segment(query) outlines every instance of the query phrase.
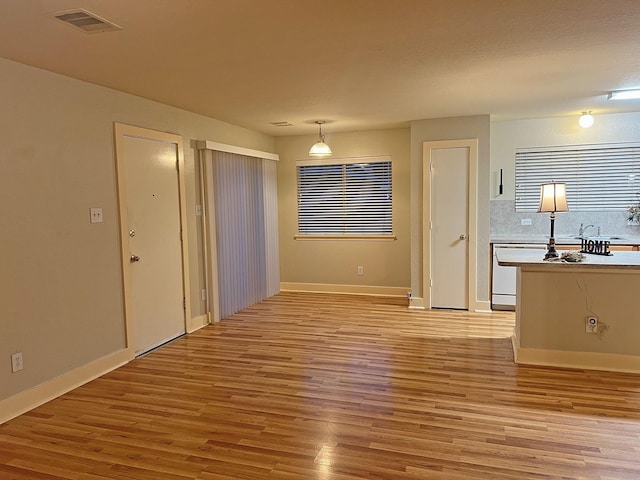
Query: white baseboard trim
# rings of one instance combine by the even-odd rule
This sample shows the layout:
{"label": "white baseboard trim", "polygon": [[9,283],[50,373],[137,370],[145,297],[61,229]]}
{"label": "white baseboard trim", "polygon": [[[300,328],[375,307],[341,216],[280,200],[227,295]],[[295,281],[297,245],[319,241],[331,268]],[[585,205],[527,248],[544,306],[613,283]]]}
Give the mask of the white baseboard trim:
{"label": "white baseboard trim", "polygon": [[[470,306],[469,311],[477,312],[482,313],[491,313],[490,302],[476,301],[474,305]],[[416,297],[411,297],[409,304],[409,309],[414,309],[425,310],[430,308],[425,305],[424,298]]]}
{"label": "white baseboard trim", "polygon": [[492,311],[491,308],[491,303],[488,301],[476,301],[474,305],[473,306],[473,311],[479,313],[489,313]]}
{"label": "white baseboard trim", "polygon": [[0,401],[0,424],[18,416],[68,392],[125,364],[133,359],[133,355],[128,349],[124,349],[96,360],[27,390]]}
{"label": "white baseboard trim", "polygon": [[187,333],[192,333],[208,325],[209,323],[209,314],[205,314],[189,319]]}
{"label": "white baseboard trim", "polygon": [[402,297],[406,298],[407,294],[411,289],[407,287],[394,287],[376,286],[354,285],[322,284],[308,283],[280,282],[280,291],[319,293],[346,294],[353,294],[377,296],[383,296]]}
{"label": "white baseboard trim", "polygon": [[413,309],[424,310],[426,309],[424,302],[424,298],[418,297],[411,297],[409,304],[409,309]]}
{"label": "white baseboard trim", "polygon": [[557,350],[547,350],[527,348],[521,348],[517,346],[517,340],[513,340],[514,352],[514,356],[516,363],[521,364],[567,368],[594,370],[599,370],[640,374],[640,357],[631,355],[590,352],[565,351]]}
{"label": "white baseboard trim", "polygon": [[514,359],[515,363],[518,363],[518,353],[520,349],[519,339],[515,334],[511,336],[512,348],[514,356]]}

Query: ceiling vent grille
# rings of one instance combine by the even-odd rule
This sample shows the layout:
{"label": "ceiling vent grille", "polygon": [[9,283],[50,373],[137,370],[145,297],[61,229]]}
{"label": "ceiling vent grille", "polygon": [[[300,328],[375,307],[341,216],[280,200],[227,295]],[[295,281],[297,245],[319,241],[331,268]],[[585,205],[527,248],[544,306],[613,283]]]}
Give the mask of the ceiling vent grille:
{"label": "ceiling vent grille", "polygon": [[120,30],[123,28],[94,14],[83,9],[75,9],[77,10],[72,10],[54,13],[52,17],[66,24],[81,30],[86,33],[96,33]]}

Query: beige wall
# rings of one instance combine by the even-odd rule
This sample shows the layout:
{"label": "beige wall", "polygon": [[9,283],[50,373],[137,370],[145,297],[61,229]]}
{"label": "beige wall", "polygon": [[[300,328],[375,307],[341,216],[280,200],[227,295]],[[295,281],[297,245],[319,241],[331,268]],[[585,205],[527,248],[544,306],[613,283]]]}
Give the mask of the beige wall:
{"label": "beige wall", "polygon": [[[203,274],[199,233],[199,218],[194,215],[199,192],[193,141],[205,139],[267,151],[274,151],[274,143],[271,137],[171,107],[5,60],[0,59],[0,217],[2,224],[0,233],[0,401],[123,348],[125,340],[115,170],[113,122],[119,122],[182,135],[185,140],[188,228],[191,283],[190,302],[193,317],[204,313],[204,305],[200,298]],[[14,375],[10,370],[10,354],[23,351],[24,370]],[[89,224],[90,207],[103,207],[104,224]]]}
{"label": "beige wall", "polygon": [[427,141],[472,139],[478,139],[478,167],[477,214],[477,302],[489,302],[489,174],[490,152],[490,118],[487,114],[469,117],[459,117],[413,121],[411,126],[411,289],[415,297],[423,297],[423,252],[424,248],[423,237],[423,143]]}
{"label": "beige wall", "polygon": [[[393,226],[397,241],[383,240],[295,240],[294,236],[297,232],[297,209],[296,160],[308,158],[309,147],[317,140],[317,136],[276,137],[276,150],[280,157],[278,168],[278,187],[280,238],[281,282],[316,284],[357,285],[399,287],[408,291],[410,276],[409,177],[410,173],[409,158],[409,129],[399,129],[346,133],[330,133],[330,128],[326,128],[326,139],[336,157],[368,156],[388,154],[392,157],[393,205]],[[364,276],[356,275],[359,264],[364,267]]]}

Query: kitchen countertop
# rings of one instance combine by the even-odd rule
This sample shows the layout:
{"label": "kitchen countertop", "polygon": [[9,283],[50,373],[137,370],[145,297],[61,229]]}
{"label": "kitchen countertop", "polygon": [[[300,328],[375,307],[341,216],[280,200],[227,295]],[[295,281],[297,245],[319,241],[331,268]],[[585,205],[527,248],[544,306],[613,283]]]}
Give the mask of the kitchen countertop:
{"label": "kitchen countertop", "polygon": [[[546,245],[549,239],[549,235],[492,235],[490,238],[490,243],[497,244],[539,244]],[[618,235],[612,235],[612,237],[620,237],[609,239],[610,245],[640,245],[640,236]],[[581,239],[570,235],[557,235],[555,238],[556,245],[581,245]]]}
{"label": "kitchen countertop", "polygon": [[[586,254],[586,259],[582,262],[544,261],[544,252],[538,249],[519,249],[498,249],[496,253],[498,264],[504,266],[526,267],[531,266],[549,268],[581,268],[593,269],[640,270],[640,251],[633,252],[629,251],[617,251],[609,256]],[[558,250],[560,256],[563,252],[562,250]]]}

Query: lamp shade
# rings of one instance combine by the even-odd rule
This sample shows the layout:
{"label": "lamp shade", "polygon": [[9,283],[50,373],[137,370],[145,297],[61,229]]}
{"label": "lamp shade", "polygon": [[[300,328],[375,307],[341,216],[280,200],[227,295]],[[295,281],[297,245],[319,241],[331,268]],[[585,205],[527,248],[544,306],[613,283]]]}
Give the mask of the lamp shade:
{"label": "lamp shade", "polygon": [[553,182],[551,183],[541,185],[540,202],[538,212],[564,212],[569,210],[567,205],[566,196],[566,184]]}

